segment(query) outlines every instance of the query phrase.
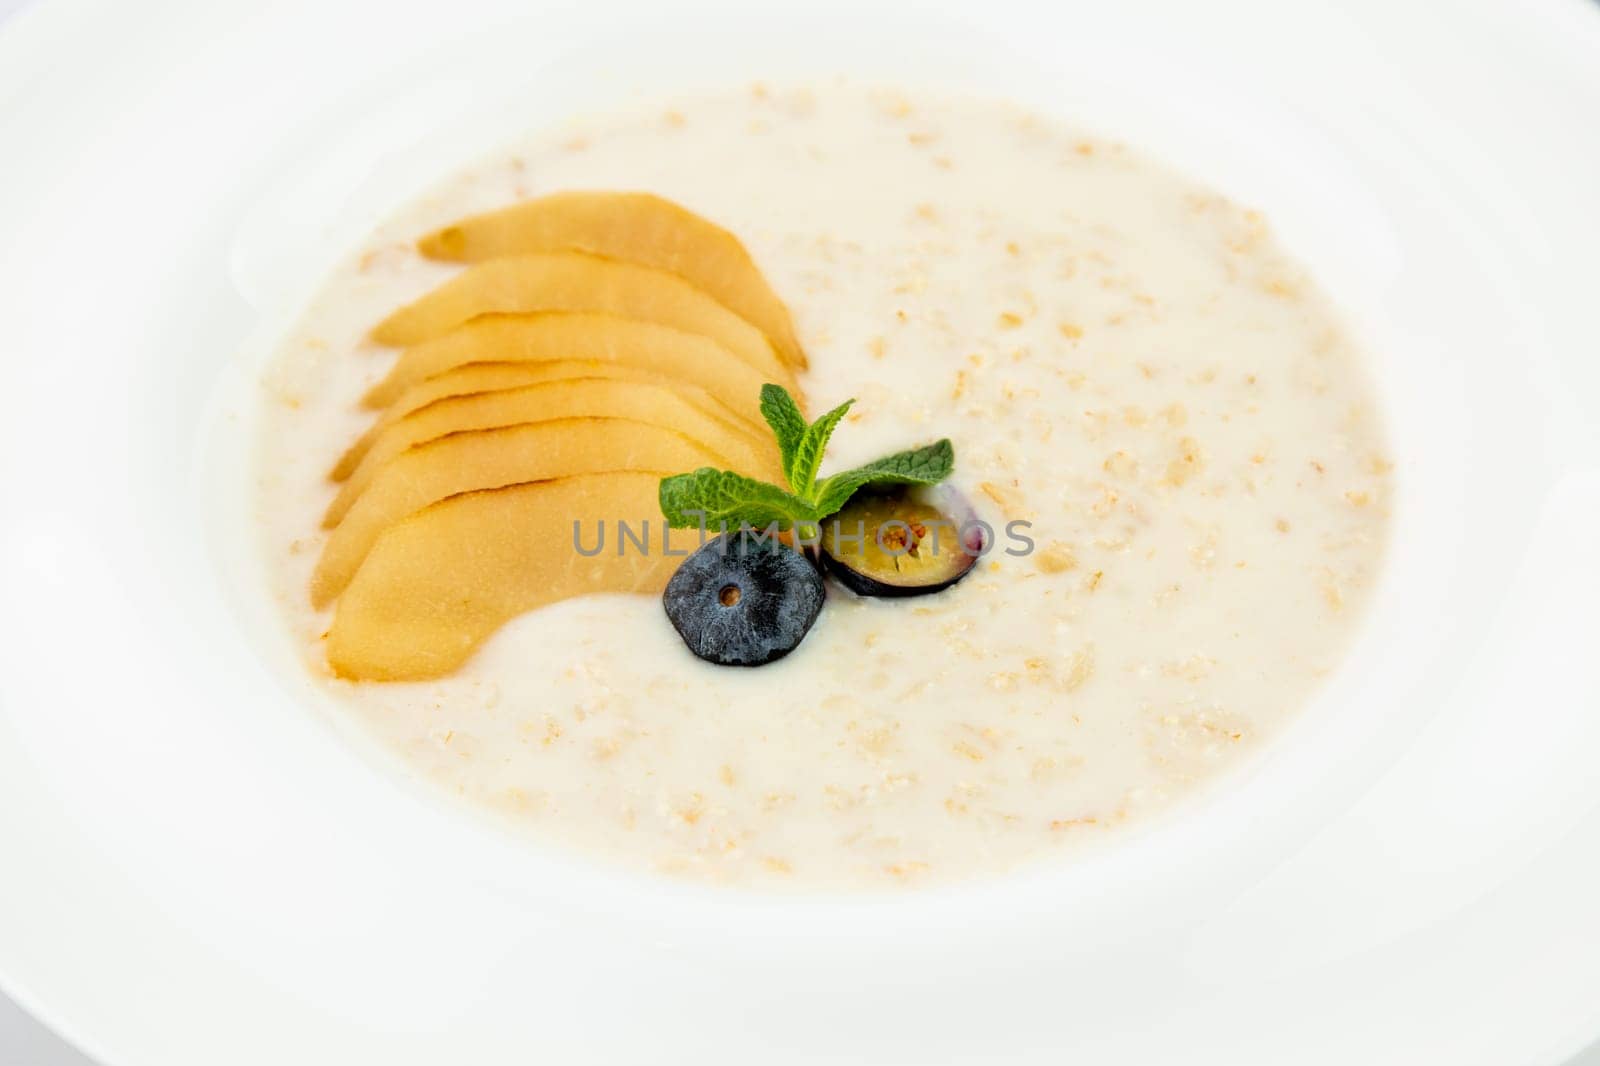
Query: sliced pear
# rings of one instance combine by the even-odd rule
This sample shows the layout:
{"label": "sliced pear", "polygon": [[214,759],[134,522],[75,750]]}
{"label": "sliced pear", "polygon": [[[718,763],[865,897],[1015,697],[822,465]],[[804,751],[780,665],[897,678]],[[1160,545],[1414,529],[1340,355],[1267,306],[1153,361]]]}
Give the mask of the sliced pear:
{"label": "sliced pear", "polygon": [[412,446],[450,433],[565,418],[629,418],[674,430],[719,457],[720,465],[769,481],[782,478],[775,444],[757,445],[752,437],[728,423],[720,423],[670,388],[649,383],[593,379],[548,381],[521,388],[444,399],[403,417],[381,432],[341,488],[324,518],[324,526],[336,526],[388,461]]}
{"label": "sliced pear", "polygon": [[683,277],[762,330],[791,367],[807,365],[787,309],[768,284],[741,242],[732,233],[671,201],[648,193],[578,191],[555,194],[466,219],[421,238],[417,246],[424,255],[437,259],[474,262],[523,253],[575,250],[652,267]]}
{"label": "sliced pear", "polygon": [[533,253],[490,260],[472,266],[414,302],[394,312],[373,330],[372,337],[384,345],[407,346],[430,340],[479,315],[489,313],[551,310],[600,311],[653,321],[716,340],[770,380],[780,380],[786,366],[764,333],[699,289],[673,273],[577,252]]}
{"label": "sliced pear", "polygon": [[759,425],[759,387],[769,380],[796,391],[794,379],[787,371],[775,378],[762,375],[713,340],[655,323],[608,314],[551,312],[523,314],[490,314],[474,319],[436,339],[407,349],[382,381],[369,390],[363,401],[368,407],[387,407],[412,385],[467,363],[498,362],[540,363],[558,360],[578,360],[622,364],[652,370],[693,383]]}
{"label": "sliced pear", "polygon": [[679,434],[640,421],[609,419],[566,419],[450,434],[406,450],[386,465],[346,514],[327,542],[312,578],[312,601],[319,610],[341,593],[381,533],[397,521],[441,499],[457,494],[573,475],[651,467],[682,472],[718,462],[715,456]]}
{"label": "sliced pear", "polygon": [[712,418],[725,421],[759,441],[771,432],[737,415],[698,388],[677,381],[665,375],[624,364],[566,360],[543,363],[469,363],[420,382],[405,390],[340,459],[329,475],[334,481],[347,478],[383,431],[399,419],[444,398],[510,389],[547,381],[586,378],[607,378],[631,381],[642,381],[670,387]]}
{"label": "sliced pear", "polygon": [[[341,597],[325,644],[329,664],[341,677],[393,681],[435,678],[454,670],[506,621],[537,607],[582,594],[605,592],[659,593],[682,559],[663,551],[663,530],[657,500],[660,471],[588,474],[449,497],[401,520],[383,532]],[[648,552],[628,543],[625,551],[617,551],[617,524],[620,519],[638,533],[648,519]],[[698,530],[672,530],[669,547],[678,554],[694,550],[700,540]],[[600,521],[608,536],[603,550],[589,557],[580,552],[575,527],[581,530],[581,547],[592,551]]]}

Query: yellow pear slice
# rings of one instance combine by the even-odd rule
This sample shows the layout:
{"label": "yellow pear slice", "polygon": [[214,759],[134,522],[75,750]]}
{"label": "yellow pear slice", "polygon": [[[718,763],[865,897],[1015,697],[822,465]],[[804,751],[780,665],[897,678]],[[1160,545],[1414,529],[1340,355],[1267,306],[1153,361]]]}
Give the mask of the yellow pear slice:
{"label": "yellow pear slice", "polygon": [[628,418],[673,430],[711,451],[728,468],[766,480],[781,480],[775,442],[757,445],[754,438],[730,423],[720,422],[689,402],[671,388],[649,383],[598,379],[576,379],[545,382],[520,388],[443,399],[403,417],[381,432],[342,486],[324,518],[324,526],[336,526],[386,463],[408,448],[449,433],[565,418]]}
{"label": "yellow pear slice", "polygon": [[443,398],[504,390],[548,381],[581,378],[607,378],[647,382],[671,387],[691,403],[705,411],[709,417],[730,421],[759,441],[771,432],[764,426],[757,427],[699,389],[654,372],[623,364],[567,360],[544,363],[478,363],[459,366],[438,376],[418,382],[402,392],[373,425],[345,452],[329,475],[334,480],[345,480],[385,429],[398,420]]}
{"label": "yellow pear slice", "polygon": [[523,253],[574,250],[653,267],[683,277],[762,330],[790,365],[803,368],[806,364],[788,310],[767,283],[744,246],[732,233],[671,201],[649,193],[576,191],[558,193],[466,219],[421,238],[417,246],[424,255],[437,259],[474,262]]}
{"label": "yellow pear slice", "polygon": [[410,386],[467,363],[500,362],[536,363],[575,360],[621,364],[652,370],[696,385],[760,425],[759,396],[761,385],[770,380],[796,392],[793,376],[787,372],[776,378],[763,376],[715,341],[656,323],[607,314],[557,312],[483,315],[433,340],[406,349],[384,379],[367,392],[363,402],[370,407],[388,407]]}
{"label": "yellow pear slice", "polygon": [[[699,545],[698,530],[671,531],[671,555],[665,554],[657,494],[661,471],[595,473],[454,496],[438,502],[391,525],[379,538],[339,600],[325,648],[329,664],[340,676],[356,679],[394,681],[435,678],[454,670],[505,622],[532,609],[578,595],[605,592],[659,593],[686,553]],[[638,534],[648,520],[648,552],[630,543],[618,553],[616,524],[621,519]],[[586,556],[596,546],[597,524],[604,522],[607,539],[602,550]]]}
{"label": "yellow pear slice", "polygon": [[577,252],[532,253],[491,260],[471,266],[414,302],[394,312],[373,330],[372,337],[384,345],[407,346],[430,340],[479,315],[488,313],[554,310],[599,311],[657,322],[716,340],[770,380],[782,381],[786,366],[764,333],[699,289],[673,273]]}
{"label": "yellow pear slice", "polygon": [[393,523],[445,497],[463,493],[580,474],[648,467],[681,472],[717,463],[716,457],[681,435],[645,422],[610,419],[566,419],[450,434],[406,450],[384,467],[330,535],[312,578],[312,601],[319,610],[341,593],[381,533]]}

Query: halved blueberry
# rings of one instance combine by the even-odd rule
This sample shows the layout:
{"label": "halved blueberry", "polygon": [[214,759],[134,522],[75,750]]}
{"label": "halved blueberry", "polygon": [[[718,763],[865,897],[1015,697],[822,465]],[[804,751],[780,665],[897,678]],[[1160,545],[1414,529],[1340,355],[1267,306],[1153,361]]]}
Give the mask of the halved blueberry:
{"label": "halved blueberry", "polygon": [[852,498],[840,512],[822,522],[821,555],[830,573],[852,591],[862,596],[901,597],[932,593],[949,587],[971,572],[978,557],[988,548],[987,537],[968,501],[953,489],[921,490],[894,489],[886,492],[865,491]]}
{"label": "halved blueberry", "polygon": [[690,650],[701,659],[721,665],[756,666],[781,658],[798,645],[817,618],[824,600],[823,582],[814,565],[800,553],[771,538],[742,531],[713,538],[685,560],[669,582],[662,598],[666,614]]}

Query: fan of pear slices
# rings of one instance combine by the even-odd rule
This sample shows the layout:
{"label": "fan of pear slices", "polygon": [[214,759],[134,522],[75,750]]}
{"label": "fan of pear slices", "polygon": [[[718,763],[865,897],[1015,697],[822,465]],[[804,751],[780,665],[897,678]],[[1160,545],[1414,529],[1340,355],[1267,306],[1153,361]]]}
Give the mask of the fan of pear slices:
{"label": "fan of pear slices", "polygon": [[[377,421],[339,460],[331,475],[340,488],[323,521],[330,534],[311,581],[316,607],[336,606],[326,641],[327,662],[340,677],[370,680],[417,680],[449,674],[507,620],[542,605],[593,592],[660,592],[679,559],[665,554],[657,490],[662,476],[712,465],[766,480],[781,479],[777,449],[757,410],[762,383],[775,381],[799,396],[794,374],[806,365],[788,313],[737,238],[708,220],[653,194],[567,191],[465,220],[423,237],[417,248],[429,258],[467,264],[456,276],[375,326],[372,339],[403,350],[390,371],[363,399]],[[573,538],[575,521],[593,538],[597,522],[640,529],[649,519],[649,551],[580,553]],[[673,531],[671,550],[693,549],[698,531]]]}

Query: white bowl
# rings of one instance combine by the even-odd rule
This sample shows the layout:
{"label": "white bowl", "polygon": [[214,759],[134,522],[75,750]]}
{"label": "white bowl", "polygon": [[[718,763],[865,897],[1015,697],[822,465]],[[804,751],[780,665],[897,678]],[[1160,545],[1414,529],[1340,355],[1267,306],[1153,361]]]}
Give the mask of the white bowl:
{"label": "white bowl", "polygon": [[[0,37],[0,397],[0,984],[110,1066],[384,1062],[1062,1062],[1549,1062],[1600,1033],[1600,775],[1600,698],[1593,669],[1600,581],[1600,317],[1593,314],[1600,229],[1600,16],[1577,2],[1345,3],[845,4],[649,3],[241,4],[83,0],[28,11]],[[778,900],[619,875],[503,837],[367,755],[296,668],[259,584],[240,467],[258,361],[324,269],[389,208],[512,132],[641,95],[749,82],[813,81],[832,75],[1005,96],[1120,138],[1266,211],[1373,350],[1399,461],[1400,503],[1387,579],[1359,648],[1314,706],[1246,773],[1102,857],[1002,880],[894,898]]]}

